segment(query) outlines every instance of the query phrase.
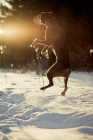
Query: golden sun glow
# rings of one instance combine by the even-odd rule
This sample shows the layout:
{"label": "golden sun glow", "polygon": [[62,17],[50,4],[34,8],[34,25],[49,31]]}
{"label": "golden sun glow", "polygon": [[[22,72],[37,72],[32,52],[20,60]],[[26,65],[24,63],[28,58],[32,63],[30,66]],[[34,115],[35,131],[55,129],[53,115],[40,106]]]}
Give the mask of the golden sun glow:
{"label": "golden sun glow", "polygon": [[0,35],[5,31],[1,29],[0,29]]}

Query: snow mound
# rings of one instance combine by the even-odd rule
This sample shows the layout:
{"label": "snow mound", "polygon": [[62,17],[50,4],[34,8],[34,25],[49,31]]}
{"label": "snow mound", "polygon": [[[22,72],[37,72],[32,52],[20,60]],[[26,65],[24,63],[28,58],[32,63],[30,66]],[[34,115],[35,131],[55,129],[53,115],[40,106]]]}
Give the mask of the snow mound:
{"label": "snow mound", "polygon": [[1,89],[0,94],[0,140],[36,140],[66,140],[70,138],[72,139],[70,140],[92,140],[93,138],[93,73],[72,72],[68,82],[68,90],[66,94],[66,96],[61,96],[61,93],[63,89],[63,79],[61,78],[55,78],[54,81],[55,85],[52,87],[44,91],[41,91],[40,88],[43,84],[46,85],[48,84],[48,81],[45,75],[43,78],[44,82],[43,83],[42,78],[40,75],[39,77],[33,73],[24,74],[18,73],[6,73],[7,83],[7,85],[4,79],[4,73],[1,73],[1,79],[2,83],[0,86]]}

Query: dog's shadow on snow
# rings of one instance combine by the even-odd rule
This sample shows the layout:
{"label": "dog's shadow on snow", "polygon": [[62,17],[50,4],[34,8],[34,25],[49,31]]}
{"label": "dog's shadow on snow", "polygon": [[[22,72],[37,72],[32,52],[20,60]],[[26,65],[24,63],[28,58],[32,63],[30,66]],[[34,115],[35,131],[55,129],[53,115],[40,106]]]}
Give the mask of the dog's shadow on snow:
{"label": "dog's shadow on snow", "polygon": [[86,134],[91,135],[93,136],[93,128],[89,128],[88,127],[84,128],[79,128],[79,131]]}

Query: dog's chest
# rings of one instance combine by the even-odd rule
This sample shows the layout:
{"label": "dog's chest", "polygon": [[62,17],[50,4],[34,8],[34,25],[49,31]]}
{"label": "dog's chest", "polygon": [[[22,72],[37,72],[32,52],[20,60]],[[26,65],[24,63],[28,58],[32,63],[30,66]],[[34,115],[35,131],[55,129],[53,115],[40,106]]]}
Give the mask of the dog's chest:
{"label": "dog's chest", "polygon": [[45,33],[46,39],[48,42],[52,44],[52,43],[54,36],[53,31],[49,29],[47,29]]}
{"label": "dog's chest", "polygon": [[56,55],[56,53],[53,45],[51,43],[50,45],[52,50],[55,55]]}

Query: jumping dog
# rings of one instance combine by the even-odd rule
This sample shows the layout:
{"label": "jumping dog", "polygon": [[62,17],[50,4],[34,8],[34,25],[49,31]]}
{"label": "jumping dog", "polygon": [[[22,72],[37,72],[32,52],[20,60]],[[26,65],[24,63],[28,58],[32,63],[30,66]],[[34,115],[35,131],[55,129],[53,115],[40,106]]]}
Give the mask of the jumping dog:
{"label": "jumping dog", "polygon": [[38,44],[41,44],[45,46],[44,48],[47,47],[51,47],[52,50],[56,57],[56,62],[48,69],[47,73],[47,77],[49,81],[49,84],[47,86],[41,87],[41,90],[45,90],[45,89],[50,87],[54,85],[53,82],[53,78],[56,77],[60,77],[60,76],[64,77],[64,89],[61,94],[61,95],[65,95],[65,93],[67,90],[68,89],[67,84],[69,76],[71,72],[71,69],[69,57],[69,52],[68,45],[66,39],[66,38],[63,31],[60,27],[55,19],[54,15],[52,14],[54,13],[48,12],[43,12],[39,15],[40,17],[40,19],[41,23],[45,25],[46,27],[45,34],[45,38],[46,39],[42,40],[35,39],[31,45],[32,47]]}

